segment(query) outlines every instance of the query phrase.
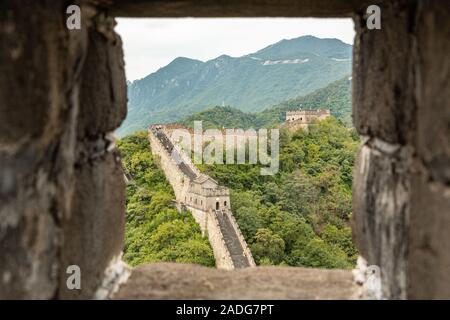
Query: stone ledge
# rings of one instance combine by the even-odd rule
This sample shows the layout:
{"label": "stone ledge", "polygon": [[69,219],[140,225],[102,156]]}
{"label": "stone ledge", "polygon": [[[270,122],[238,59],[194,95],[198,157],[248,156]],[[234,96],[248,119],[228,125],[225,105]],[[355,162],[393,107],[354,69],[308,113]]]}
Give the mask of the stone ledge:
{"label": "stone ledge", "polygon": [[[355,11],[361,11],[374,1],[364,0],[298,0],[294,1],[288,0],[255,0],[251,1],[233,0],[222,1],[208,0],[195,1],[191,0],[173,0],[169,1],[165,0],[152,1],[146,0],[112,0],[108,1],[103,1],[105,6],[113,16],[128,17],[269,17],[350,17]],[[376,0],[377,4],[385,0]]]}
{"label": "stone ledge", "polygon": [[227,271],[195,265],[172,263],[157,263],[140,266],[134,269],[127,283],[123,285],[113,299],[311,299],[356,299],[358,286],[354,285],[351,270],[337,270],[306,268],[282,267],[260,267]]}

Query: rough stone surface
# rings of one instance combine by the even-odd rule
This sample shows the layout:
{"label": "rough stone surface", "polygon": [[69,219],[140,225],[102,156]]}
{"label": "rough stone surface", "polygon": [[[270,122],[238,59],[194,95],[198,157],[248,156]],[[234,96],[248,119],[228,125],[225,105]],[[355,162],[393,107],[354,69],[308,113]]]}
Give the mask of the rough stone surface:
{"label": "rough stone surface", "polygon": [[84,63],[82,83],[80,92],[81,100],[78,127],[78,136],[82,137],[86,136],[93,137],[103,133],[112,131],[120,125],[126,115],[127,109],[126,84],[122,46],[122,42],[119,36],[114,32],[115,20],[100,13],[92,19],[93,21],[89,31],[89,45],[85,65]]}
{"label": "rough stone surface", "polygon": [[355,213],[353,230],[360,253],[370,264],[380,266],[382,271],[383,296],[390,298],[406,298],[406,275],[405,271],[407,247],[407,220],[409,216],[410,188],[406,170],[408,163],[409,154],[406,150],[402,149],[392,154],[387,154],[378,149],[373,141],[368,141],[360,150],[355,171],[356,178],[353,185],[353,208]]}
{"label": "rough stone surface", "polygon": [[60,133],[62,129],[61,125],[71,111],[65,100],[76,82],[85,47],[84,32],[70,33],[61,27],[64,23],[63,8],[62,3],[55,3],[51,1],[27,1],[27,5],[18,1],[7,0],[0,2],[0,39],[2,44],[0,52],[0,71],[2,75],[0,82],[0,118],[3,122],[0,128],[0,144],[2,149],[19,143],[24,142],[28,139],[46,139],[47,144],[53,135]]}
{"label": "rough stone surface", "polygon": [[[114,139],[109,131],[119,126],[126,113],[126,89],[123,65],[123,56],[120,39],[113,29],[115,21],[101,13],[93,17],[89,30],[89,44],[83,70],[82,84],[80,94],[80,112],[78,117],[76,155],[74,175],[74,191],[70,216],[64,221],[62,229],[64,240],[61,256],[60,290],[58,294],[59,298],[91,298],[102,283],[105,270],[112,261],[121,254],[124,239],[125,217],[125,185],[120,157],[114,146]],[[74,263],[81,268],[81,290],[67,290],[66,281],[68,276],[65,272],[66,268]]]}
{"label": "rough stone surface", "polygon": [[[159,1],[137,0],[114,0],[110,2],[104,2],[114,16],[141,17],[256,17],[309,17],[313,16],[318,17],[347,17],[373,3],[373,1],[367,0],[279,0],[275,1],[269,0],[255,0],[251,1],[233,0],[222,1],[208,0],[185,0]],[[377,0],[378,4],[384,0]]]}
{"label": "rough stone surface", "polygon": [[[24,298],[47,299],[73,296],[65,295],[60,286],[65,289],[66,269],[68,263],[82,265],[85,289],[81,297],[91,297],[96,286],[102,282],[104,270],[112,258],[120,254],[123,245],[124,217],[124,189],[121,165],[107,132],[118,126],[125,115],[126,97],[121,40],[95,37],[98,33],[111,35],[111,18],[103,17],[94,23],[90,20],[96,11],[90,6],[83,6],[82,30],[69,31],[65,26],[66,16],[64,2],[44,1],[1,1],[0,6],[0,69],[2,75],[0,82],[0,201],[0,298]],[[100,100],[91,99],[80,108],[80,104],[89,94],[85,68],[89,68],[92,86]],[[93,76],[96,72],[103,77],[99,85]],[[93,127],[93,131],[85,130],[86,126]],[[95,27],[101,30],[94,34]],[[93,116],[97,107],[97,118]],[[87,121],[90,115],[94,121]]]}
{"label": "rough stone surface", "polygon": [[[88,298],[92,297],[97,288],[101,283],[104,275],[104,271],[115,257],[120,255],[123,247],[124,233],[125,188],[120,159],[117,152],[109,152],[91,163],[87,162],[77,165],[75,169],[76,182],[74,196],[72,203],[71,217],[65,222],[63,230],[64,238],[64,244],[61,256],[61,263],[63,267],[61,274],[61,281],[59,298]],[[66,290],[66,284],[67,275],[64,269],[73,264],[81,267],[81,284],[82,290]]]}
{"label": "rough stone surface", "polygon": [[85,51],[85,32],[71,34],[62,28],[64,20],[62,3],[49,1],[28,1],[25,6],[23,2],[11,1],[1,1],[0,6],[0,70],[2,76],[0,80],[0,210],[0,298],[54,298],[57,288],[59,265],[58,256],[61,242],[60,221],[67,214],[72,186],[73,157],[74,146],[79,74]]}
{"label": "rough stone surface", "polygon": [[417,27],[417,51],[416,78],[417,120],[417,151],[419,159],[426,168],[430,180],[450,187],[450,96],[450,59],[448,58],[450,50],[450,42],[443,39],[450,39],[450,4],[442,5],[435,1],[424,1],[418,10]]}
{"label": "rough stone surface", "polygon": [[403,143],[407,141],[409,136],[413,133],[414,125],[415,105],[413,97],[413,86],[414,74],[411,68],[412,62],[412,46],[414,7],[411,1],[390,1],[381,7],[382,16],[380,30],[368,30],[366,26],[366,17],[363,13],[355,17],[356,36],[353,50],[353,109],[354,125],[362,135],[375,136],[389,143]]}
{"label": "rough stone surface", "polygon": [[409,282],[408,297],[420,299],[429,298],[441,299],[450,297],[450,187],[450,65],[448,54],[450,50],[450,44],[448,40],[450,36],[449,20],[450,14],[450,4],[444,5],[436,1],[423,1],[419,7],[417,18],[417,57],[419,61],[416,66],[417,88],[416,92],[418,119],[417,129],[416,154],[412,181],[411,210],[411,219],[409,231],[409,249],[408,274]]}
{"label": "rough stone surface", "polygon": [[450,218],[450,190],[441,186],[430,183],[421,177],[417,177],[412,181],[411,210],[410,227],[408,241],[406,241],[409,245],[408,268],[405,269],[408,276],[408,298],[415,299],[450,299],[450,238],[449,234]]}
{"label": "rough stone surface", "polygon": [[350,271],[303,268],[277,267],[259,267],[226,271],[194,265],[184,264],[159,263],[144,265],[134,269],[128,282],[120,288],[119,292],[113,297],[117,299],[355,299],[357,288],[354,284]]}
{"label": "rough stone surface", "polygon": [[450,224],[450,120],[449,87],[450,63],[448,58],[450,29],[448,23],[450,5],[435,1],[420,1],[414,2],[398,0],[382,6],[382,30],[366,30],[363,14],[356,17],[357,35],[354,49],[353,106],[355,125],[366,141],[359,154],[354,176],[354,235],[361,253],[368,262],[380,266],[383,293],[386,298],[449,298],[450,242],[448,231]]}

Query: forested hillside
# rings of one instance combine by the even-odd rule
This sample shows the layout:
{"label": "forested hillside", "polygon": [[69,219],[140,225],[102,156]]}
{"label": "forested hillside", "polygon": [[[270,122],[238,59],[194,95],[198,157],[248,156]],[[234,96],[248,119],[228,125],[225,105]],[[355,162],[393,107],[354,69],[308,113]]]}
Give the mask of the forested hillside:
{"label": "forested hillside", "polygon": [[191,128],[194,126],[194,121],[202,121],[202,126],[204,129],[213,128],[240,128],[244,129],[251,128],[259,128],[258,118],[258,114],[253,114],[244,112],[229,106],[215,106],[217,107],[210,108],[187,117],[178,123]]}
{"label": "forested hillside", "polygon": [[352,212],[351,195],[352,173],[359,138],[355,131],[347,129],[333,117],[312,126],[308,132],[301,129],[294,133],[281,129],[280,172],[274,176],[261,176],[258,165],[201,165],[200,169],[231,189],[231,198],[232,210],[258,264],[269,265],[275,264],[332,268],[350,268],[354,265],[357,252],[352,242],[349,221]]}
{"label": "forested hillside", "polygon": [[343,122],[346,126],[351,127],[352,123],[351,115],[352,111],[351,96],[351,81],[347,75],[346,77],[334,82],[323,88],[317,90],[310,94],[285,101],[279,104],[257,113],[247,113],[228,106],[222,107],[218,106],[199,112],[187,117],[179,122],[186,126],[192,127],[194,121],[202,121],[203,128],[225,127],[228,128],[242,128],[246,129],[251,127],[255,128],[268,127],[274,126],[284,121],[286,111],[300,109],[330,109],[333,116]]}
{"label": "forested hillside", "polygon": [[200,229],[189,212],[178,213],[172,202],[175,197],[171,187],[165,178],[163,171],[159,169],[151,153],[146,132],[142,131],[126,137],[118,141],[118,147],[121,153],[123,165],[127,175],[131,179],[126,188],[127,197],[126,210],[126,228],[124,254],[124,260],[133,266],[147,262],[158,262],[162,261],[192,263],[210,266],[214,266],[215,262],[212,249],[207,239],[202,237]]}

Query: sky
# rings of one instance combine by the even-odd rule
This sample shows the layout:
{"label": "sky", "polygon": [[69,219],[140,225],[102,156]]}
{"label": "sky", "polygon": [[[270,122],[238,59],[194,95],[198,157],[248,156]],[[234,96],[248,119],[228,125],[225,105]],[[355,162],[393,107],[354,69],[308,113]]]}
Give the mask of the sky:
{"label": "sky", "polygon": [[142,78],[168,64],[177,57],[186,57],[203,61],[211,60],[223,54],[236,57],[251,53],[284,39],[290,39],[305,35],[311,35],[321,38],[337,38],[348,44],[353,44],[354,33],[354,25],[352,19],[285,18],[171,18],[135,19],[119,18],[116,30],[121,37],[124,45],[126,79],[131,81]]}

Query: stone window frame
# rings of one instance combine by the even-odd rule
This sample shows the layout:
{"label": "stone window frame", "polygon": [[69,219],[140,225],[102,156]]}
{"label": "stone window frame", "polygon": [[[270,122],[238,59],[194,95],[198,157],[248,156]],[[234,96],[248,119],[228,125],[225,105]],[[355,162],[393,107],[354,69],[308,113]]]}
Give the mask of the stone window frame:
{"label": "stone window frame", "polygon": [[[4,259],[0,265],[0,273],[9,272],[16,281],[0,285],[0,298],[92,298],[109,283],[106,271],[118,265],[123,244],[125,202],[123,173],[111,133],[120,125],[126,114],[126,86],[121,38],[114,32],[114,17],[351,17],[355,20],[356,36],[353,50],[352,97],[354,126],[363,138],[356,165],[353,198],[355,239],[361,254],[371,263],[381,266],[383,295],[387,298],[449,298],[450,289],[447,285],[450,258],[448,254],[448,221],[442,214],[450,205],[449,151],[441,146],[448,144],[448,102],[440,98],[448,93],[448,65],[440,62],[449,54],[447,29],[441,23],[448,20],[449,8],[432,1],[379,0],[374,2],[382,7],[382,30],[367,29],[365,10],[374,0],[291,0],[170,1],[120,0],[99,1],[79,0],[83,15],[81,30],[65,30],[66,9],[63,2],[0,2],[0,21],[14,22],[14,28],[0,26],[2,40],[0,71],[8,81],[0,84],[0,93],[6,98],[0,106],[0,114],[5,126],[0,126],[2,178],[0,210],[13,213],[13,218],[0,227]],[[75,260],[85,272],[82,292],[65,291],[66,267]],[[14,47],[21,38],[21,51]],[[39,241],[24,241],[32,236]],[[97,275],[105,273],[104,280]]]}

